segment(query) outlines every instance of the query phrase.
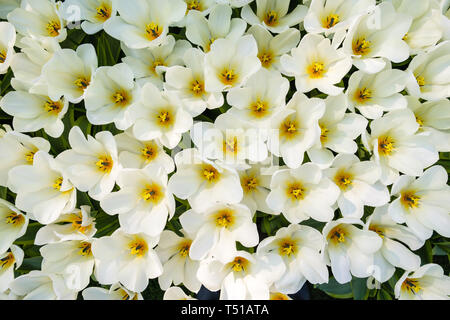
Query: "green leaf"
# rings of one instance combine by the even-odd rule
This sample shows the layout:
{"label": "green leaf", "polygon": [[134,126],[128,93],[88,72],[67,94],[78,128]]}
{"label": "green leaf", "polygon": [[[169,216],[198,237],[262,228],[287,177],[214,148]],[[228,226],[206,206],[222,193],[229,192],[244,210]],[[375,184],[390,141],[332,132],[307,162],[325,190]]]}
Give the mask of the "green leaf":
{"label": "green leaf", "polygon": [[321,284],[316,287],[321,290],[331,297],[339,299],[345,299],[352,298],[353,294],[352,289],[350,282],[343,284],[338,283],[335,279],[334,277],[330,277],[329,282],[326,284]]}
{"label": "green leaf", "polygon": [[377,300],[393,300],[393,299],[389,292],[384,289],[382,289],[378,291],[377,296]]}
{"label": "green leaf", "polygon": [[42,225],[36,222],[32,223],[29,223],[25,234],[14,242],[14,244],[19,245],[27,245],[34,244],[34,239],[35,241],[36,234],[38,231],[42,226]]}
{"label": "green leaf", "polygon": [[42,260],[43,260],[42,256],[35,256],[37,257],[26,258],[24,259],[22,264],[19,269],[21,271],[25,271],[40,270],[41,268]]}
{"label": "green leaf", "polygon": [[5,187],[0,187],[0,197],[1,199],[5,199],[6,201],[7,197],[7,192],[9,190]]}
{"label": "green leaf", "polygon": [[351,281],[351,286],[354,300],[367,300],[369,294],[369,290],[367,286],[367,278],[358,278],[354,277]]}

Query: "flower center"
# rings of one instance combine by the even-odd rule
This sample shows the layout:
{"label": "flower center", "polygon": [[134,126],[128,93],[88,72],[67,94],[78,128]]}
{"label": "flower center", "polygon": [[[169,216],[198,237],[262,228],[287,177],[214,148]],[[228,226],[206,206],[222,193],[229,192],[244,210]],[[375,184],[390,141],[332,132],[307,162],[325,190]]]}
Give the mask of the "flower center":
{"label": "flower center", "polygon": [[223,209],[225,210],[221,210],[214,215],[214,219],[216,226],[221,228],[222,227],[227,228],[231,227],[234,223],[235,222],[235,218],[233,213],[234,212],[228,209]]}
{"label": "flower center", "polygon": [[286,138],[287,139],[291,139],[293,138],[299,133],[298,128],[298,123],[296,120],[288,118],[281,124],[280,128],[281,136]]}
{"label": "flower center", "polygon": [[274,26],[278,24],[278,13],[272,10],[267,12],[266,13],[264,17],[264,23],[269,26]]}
{"label": "flower center", "polygon": [[210,51],[211,47],[211,46],[214,42],[216,39],[214,38],[210,38],[207,44],[206,45],[205,51],[208,52]]}
{"label": "flower center", "polygon": [[345,172],[339,172],[335,175],[334,180],[334,182],[338,185],[340,189],[344,191],[348,189],[353,183],[353,178],[352,174]]}
{"label": "flower center", "polygon": [[213,165],[206,164],[202,166],[201,171],[201,175],[203,179],[210,183],[215,182],[220,178],[220,174],[217,169],[212,166]]}
{"label": "flower center", "polygon": [[418,279],[412,278],[406,278],[403,282],[401,286],[402,290],[404,291],[408,291],[413,294],[415,295],[416,294],[423,289],[420,287]]}
{"label": "flower center", "polygon": [[96,9],[96,15],[97,19],[104,22],[105,21],[109,19],[111,15],[111,8],[107,5],[103,3],[98,7]]}
{"label": "flower center", "polygon": [[86,77],[78,77],[74,82],[75,86],[79,89],[85,90],[88,86],[89,86],[90,82]]}
{"label": "flower center", "polygon": [[246,259],[242,257],[236,257],[230,264],[231,269],[235,272],[244,272],[248,269],[250,262]]}
{"label": "flower center", "polygon": [[146,26],[146,29],[147,37],[152,41],[158,38],[162,33],[162,28],[157,24],[153,22],[152,22]]}
{"label": "flower center", "polygon": [[330,132],[330,130],[325,127],[325,125],[319,123],[319,126],[321,130],[320,140],[322,144],[326,143],[328,139],[328,136]]}
{"label": "flower center", "polygon": [[294,201],[302,200],[304,198],[306,189],[302,186],[302,184],[298,182],[294,182],[294,183],[289,184],[286,190],[286,192],[289,198]]}
{"label": "flower center", "polygon": [[391,155],[395,149],[394,141],[391,137],[387,136],[386,137],[382,137],[379,139],[378,148],[379,154],[386,156]]}
{"label": "flower center", "polygon": [[233,154],[237,154],[238,152],[238,141],[237,137],[233,136],[235,137],[227,137],[223,143],[223,152],[226,154],[230,153]]}
{"label": "flower center", "polygon": [[82,225],[82,217],[75,214],[72,214],[72,215],[70,218],[69,222],[72,222],[72,226],[73,230],[77,231],[84,234],[93,227],[91,226],[93,225],[83,226]]}
{"label": "flower center", "polygon": [[346,237],[345,239],[346,234],[345,230],[339,226],[338,226],[334,228],[328,233],[327,239],[332,241],[335,244],[342,243],[346,241]]}
{"label": "flower center", "polygon": [[197,80],[194,80],[191,84],[191,91],[193,95],[197,97],[201,97],[204,93],[204,84],[201,82]]}
{"label": "flower center", "polygon": [[55,181],[53,185],[52,184],[53,189],[60,191],[63,181],[63,178],[62,177],[58,177]]}
{"label": "flower center", "polygon": [[154,60],[150,68],[150,71],[155,75],[157,75],[156,70],[157,67],[160,66],[165,66],[165,64],[164,60],[160,59],[155,59],[157,60]]}
{"label": "flower center", "polygon": [[61,26],[59,22],[57,21],[51,21],[46,25],[46,29],[50,37],[55,37],[59,35],[59,31],[61,28]]}
{"label": "flower center", "polygon": [[192,243],[192,241],[190,240],[186,240],[181,243],[179,247],[179,254],[184,258],[188,256],[189,254],[190,247]]}
{"label": "flower center", "polygon": [[147,160],[145,161],[150,161],[154,160],[157,156],[158,152],[157,151],[158,149],[156,144],[152,142],[150,143],[149,143],[142,149],[141,150],[141,155]]}
{"label": "flower center", "polygon": [[414,192],[410,191],[406,191],[408,192],[404,192],[401,194],[401,198],[400,200],[403,206],[407,208],[407,209],[418,208],[420,204],[420,197],[414,194]]}
{"label": "flower center", "polygon": [[148,246],[146,241],[144,239],[137,237],[133,240],[133,241],[129,243],[130,254],[139,257],[141,257],[146,254],[148,250]]}
{"label": "flower center", "polygon": [[370,41],[365,40],[365,38],[358,38],[353,44],[353,52],[355,55],[359,55],[363,56],[367,54],[368,53],[370,49],[371,43]]}
{"label": "flower center", "polygon": [[220,79],[223,84],[228,85],[233,85],[237,80],[238,76],[234,71],[233,69],[224,69],[220,74]]}
{"label": "flower center", "polygon": [[49,113],[51,113],[55,115],[58,115],[61,111],[63,109],[63,105],[61,101],[56,101],[47,100],[44,106],[44,109]]}
{"label": "flower center", "polygon": [[279,254],[282,256],[286,256],[290,257],[292,255],[296,255],[298,251],[298,249],[297,242],[289,238],[286,238],[279,240],[279,244],[278,242],[279,248]]}
{"label": "flower center", "polygon": [[91,243],[87,242],[81,242],[78,248],[80,249],[79,251],[79,255],[84,256],[91,256],[92,254],[91,247]]}
{"label": "flower center", "polygon": [[361,104],[363,104],[370,100],[372,97],[372,92],[370,89],[366,88],[363,88],[356,91],[354,96],[355,100],[359,102]]}
{"label": "flower center", "polygon": [[290,300],[288,296],[285,294],[278,292],[274,293],[270,293],[270,300]]}
{"label": "flower center", "polygon": [[7,56],[6,52],[2,51],[0,51],[0,63],[4,63],[6,59],[6,54]]}
{"label": "flower center", "polygon": [[416,79],[417,82],[420,87],[424,86],[425,84],[425,78],[422,76],[417,76]]}
{"label": "flower center", "polygon": [[12,252],[9,252],[4,258],[0,259],[0,268],[3,269],[7,269],[12,266],[15,262],[15,258]]}
{"label": "flower center", "polygon": [[15,226],[19,226],[23,224],[25,221],[25,219],[23,215],[15,213],[16,212],[12,212],[6,216],[5,220],[6,224],[10,224]]}
{"label": "flower center", "polygon": [[157,115],[157,122],[159,126],[166,128],[170,127],[173,123],[173,118],[170,111],[168,110],[161,110]]}
{"label": "flower center", "polygon": [[268,68],[271,66],[273,59],[273,54],[270,52],[263,52],[258,55],[259,60],[260,60],[263,67]]}
{"label": "flower center", "polygon": [[340,20],[339,19],[339,15],[334,14],[330,14],[324,19],[323,23],[323,27],[329,29],[336,25]]}
{"label": "flower center", "polygon": [[258,100],[250,106],[251,115],[252,115],[256,118],[260,118],[264,117],[267,113],[269,108],[266,102],[263,102]]}
{"label": "flower center", "polygon": [[377,233],[381,238],[384,238],[384,232],[382,228],[378,226],[372,225],[369,226],[369,230],[370,230]]}
{"label": "flower center", "polygon": [[253,176],[248,176],[241,179],[241,185],[245,193],[250,193],[254,191],[255,191],[259,184],[259,182],[257,178]]}
{"label": "flower center", "polygon": [[25,159],[28,163],[32,165],[34,161],[34,156],[36,152],[37,151],[31,151],[25,154]]}
{"label": "flower center", "polygon": [[144,200],[148,202],[153,202],[151,203],[156,204],[160,202],[164,194],[163,193],[161,189],[161,186],[155,183],[151,183],[153,184],[146,186],[141,195],[141,196]]}
{"label": "flower center", "polygon": [[111,172],[113,165],[113,161],[109,155],[105,155],[98,158],[99,159],[96,163],[97,168],[101,171],[107,173]]}
{"label": "flower center", "polygon": [[112,95],[112,101],[118,106],[123,107],[127,106],[129,100],[127,92],[123,91],[118,91]]}
{"label": "flower center", "polygon": [[316,79],[320,78],[324,77],[323,76],[326,71],[323,63],[319,62],[314,62],[307,68],[307,72],[310,78]]}
{"label": "flower center", "polygon": [[187,6],[187,12],[191,10],[203,11],[202,10],[202,8],[201,1],[197,0],[188,0],[187,2],[186,0]]}

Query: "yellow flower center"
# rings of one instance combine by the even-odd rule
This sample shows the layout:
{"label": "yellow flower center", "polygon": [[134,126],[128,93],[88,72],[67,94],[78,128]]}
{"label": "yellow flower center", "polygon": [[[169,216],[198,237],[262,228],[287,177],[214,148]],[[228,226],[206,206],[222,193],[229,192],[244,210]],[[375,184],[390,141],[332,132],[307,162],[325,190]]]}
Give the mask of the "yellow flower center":
{"label": "yellow flower center", "polygon": [[214,38],[210,38],[207,44],[206,45],[205,51],[208,52],[211,50],[211,46],[214,42],[216,39]]}
{"label": "yellow flower center", "polygon": [[250,193],[254,191],[255,191],[259,184],[259,182],[257,178],[253,176],[246,176],[241,179],[241,185],[245,193]]}
{"label": "yellow flower center", "polygon": [[224,154],[228,154],[229,153],[234,154],[234,155],[238,153],[238,141],[237,137],[228,137],[224,140],[223,145],[223,150]]}
{"label": "yellow flower center", "polygon": [[417,76],[416,79],[417,82],[420,87],[424,86],[425,84],[425,78],[422,76]]}
{"label": "yellow flower center", "polygon": [[154,204],[156,204],[160,202],[164,195],[164,194],[161,189],[162,189],[161,186],[155,183],[151,183],[153,184],[146,186],[141,195],[141,196],[145,201],[150,202]]}
{"label": "yellow flower center", "polygon": [[307,68],[307,72],[310,78],[316,79],[321,78],[325,75],[324,74],[326,71],[323,63],[319,62],[314,62]]}
{"label": "yellow flower center", "polygon": [[193,95],[197,97],[201,97],[204,93],[204,86],[203,82],[196,80],[194,80],[191,84],[191,91]]}
{"label": "yellow flower center", "polygon": [[369,226],[369,230],[370,230],[377,233],[381,238],[384,238],[384,232],[383,228],[380,227],[375,225],[371,225]]}
{"label": "yellow flower center", "polygon": [[158,59],[154,60],[150,67],[150,71],[155,75],[157,75],[156,70],[157,67],[160,66],[165,66],[165,61],[162,59]]}
{"label": "yellow flower center", "polygon": [[79,255],[84,256],[91,256],[92,254],[91,247],[91,243],[87,242],[81,242],[78,248],[80,249],[79,251]]}
{"label": "yellow flower center", "polygon": [[304,198],[306,189],[304,188],[300,182],[295,182],[290,184],[289,184],[286,190],[287,195],[291,200],[296,201],[301,200]]}
{"label": "yellow flower center", "polygon": [[250,263],[247,259],[238,256],[229,264],[231,268],[234,272],[246,272],[246,269],[247,271],[250,264]]}
{"label": "yellow flower center", "polygon": [[201,177],[205,180],[210,183],[215,182],[220,178],[220,174],[217,169],[212,166],[213,165],[206,164],[202,166],[201,171]]}
{"label": "yellow flower center", "polygon": [[357,89],[354,95],[354,99],[360,103],[361,104],[363,104],[370,100],[372,97],[372,92],[370,89],[366,88]]}
{"label": "yellow flower center", "polygon": [[33,164],[34,160],[34,156],[37,151],[31,151],[25,154],[25,160],[31,165]]}
{"label": "yellow flower center", "polygon": [[9,252],[4,258],[0,259],[0,268],[3,269],[7,269],[12,266],[15,262],[15,258],[12,252]]}
{"label": "yellow flower center", "polygon": [[156,144],[157,143],[151,142],[147,144],[146,145],[142,150],[141,148],[141,154],[144,159],[149,162],[153,160],[157,157],[158,153],[158,148]]}
{"label": "yellow flower center", "polygon": [[12,212],[6,216],[5,220],[6,224],[14,225],[15,226],[21,226],[25,221],[25,219],[23,215],[15,213],[16,212]]}
{"label": "yellow flower center", "polygon": [[261,65],[265,68],[269,68],[271,65],[273,61],[273,54],[270,52],[266,51],[259,54],[258,55],[259,60],[261,61]]}
{"label": "yellow flower center", "polygon": [[61,29],[61,25],[60,25],[59,21],[51,21],[46,25],[46,29],[49,36],[54,37],[58,36],[59,34],[59,30]]}
{"label": "yellow flower center", "polygon": [[269,26],[276,26],[278,23],[278,13],[272,10],[267,12],[266,13],[264,17],[264,23]]}
{"label": "yellow flower center", "polygon": [[293,138],[299,133],[298,128],[298,122],[291,118],[287,118],[281,125],[279,131],[280,129],[280,136],[285,138],[287,139],[291,139]]}
{"label": "yellow flower center", "polygon": [[418,196],[412,191],[405,191],[407,192],[403,192],[401,195],[400,201],[405,208],[410,209],[414,208],[418,208],[420,204],[420,199],[422,199]]}
{"label": "yellow flower center", "polygon": [[188,3],[187,4],[187,12],[191,10],[203,11],[202,8],[201,1],[197,0],[188,0],[184,2]]}
{"label": "yellow flower center", "polygon": [[168,110],[162,110],[158,113],[157,118],[157,122],[159,126],[167,128],[171,126],[172,125],[174,120],[170,111]]}
{"label": "yellow flower center", "polygon": [[57,115],[60,113],[63,108],[63,103],[60,101],[56,101],[47,100],[44,106],[44,109],[49,113],[53,113],[51,114]]}
{"label": "yellow flower center", "polygon": [[235,220],[234,214],[232,210],[228,209],[224,209],[219,211],[213,216],[213,218],[215,223],[217,227],[221,227],[228,228],[232,226],[234,224]]}
{"label": "yellow flower center", "polygon": [[107,155],[97,158],[99,159],[96,163],[97,168],[101,171],[107,173],[111,172],[111,171],[113,167],[113,162],[112,158],[108,155]]}
{"label": "yellow flower center", "polygon": [[238,76],[233,69],[224,69],[220,74],[220,79],[223,84],[228,85],[232,85],[237,81],[238,77]]}
{"label": "yellow flower center", "polygon": [[88,86],[89,86],[90,82],[86,77],[79,77],[74,81],[74,85],[79,89],[85,90]]}
{"label": "yellow flower center", "polygon": [[343,172],[341,171],[336,174],[334,178],[334,182],[338,185],[340,189],[344,191],[348,189],[353,183],[353,175],[347,172]]}
{"label": "yellow flower center", "polygon": [[151,22],[151,23],[147,25],[145,30],[147,34],[148,39],[152,41],[158,38],[162,33],[162,28],[157,24],[153,22]]}
{"label": "yellow flower center", "polygon": [[409,36],[408,33],[408,31],[403,37],[402,39],[403,41],[407,41]]}
{"label": "yellow flower center", "polygon": [[96,15],[97,19],[103,22],[104,22],[110,18],[112,11],[111,7],[104,3],[103,3],[98,7],[96,9]]}
{"label": "yellow flower center", "polygon": [[92,225],[84,226],[82,226],[82,217],[77,215],[78,214],[72,214],[70,217],[68,222],[70,222],[72,223],[72,227],[74,231],[77,231],[84,234],[92,228]]}
{"label": "yellow flower center", "polygon": [[330,130],[325,127],[325,125],[319,123],[319,124],[321,131],[320,140],[322,144],[326,143],[328,139],[328,136],[330,132]]}
{"label": "yellow flower center", "polygon": [[323,21],[323,27],[329,29],[336,25],[340,20],[339,19],[339,15],[335,14],[329,14]]}
{"label": "yellow flower center", "polygon": [[268,106],[266,102],[260,101],[258,100],[250,106],[250,114],[256,118],[262,118],[267,115],[269,107]]}
{"label": "yellow flower center", "polygon": [[186,240],[182,242],[179,247],[179,254],[184,258],[186,258],[189,254],[190,247],[192,243],[192,240]]}
{"label": "yellow flower center", "polygon": [[336,244],[342,243],[346,241],[346,237],[345,239],[346,234],[345,230],[340,226],[335,226],[328,234],[327,239],[332,241],[335,245]]}
{"label": "yellow flower center", "polygon": [[298,247],[297,242],[289,238],[283,238],[285,239],[280,239],[278,243],[279,253],[282,256],[286,256],[290,257],[292,255],[296,255],[298,251]]}
{"label": "yellow flower center", "polygon": [[420,292],[422,289],[419,284],[419,283],[418,279],[412,278],[406,278],[403,282],[401,286],[402,291],[408,291],[414,295]]}
{"label": "yellow flower center", "polygon": [[278,292],[274,293],[270,293],[270,300],[290,300],[290,298],[285,294]]}
{"label": "yellow flower center", "polygon": [[383,137],[379,138],[378,147],[378,151],[380,155],[384,156],[388,156],[392,154],[394,152],[395,148],[394,140],[390,137],[388,136]]}
{"label": "yellow flower center", "polygon": [[140,257],[144,256],[147,252],[148,251],[148,247],[147,243],[144,239],[137,237],[132,241],[130,242],[128,246],[130,251],[130,254],[135,256]]}
{"label": "yellow flower center", "polygon": [[53,188],[54,189],[59,191],[61,188],[63,182],[63,178],[62,177],[58,177],[60,178],[57,178],[52,186]]}
{"label": "yellow flower center", "polygon": [[128,103],[129,99],[127,91],[121,90],[113,94],[111,98],[112,98],[113,103],[114,103],[118,106],[122,107],[126,107]]}
{"label": "yellow flower center", "polygon": [[353,47],[353,52],[355,55],[359,55],[363,56],[367,54],[370,50],[371,42],[366,40],[365,38],[360,38],[353,42],[353,43],[352,49]]}
{"label": "yellow flower center", "polygon": [[420,127],[423,127],[424,126],[424,122],[423,119],[418,116],[415,117],[417,123],[418,123]]}
{"label": "yellow flower center", "polygon": [[0,51],[0,63],[4,63],[6,59],[6,54],[7,56],[6,52],[2,51]]}

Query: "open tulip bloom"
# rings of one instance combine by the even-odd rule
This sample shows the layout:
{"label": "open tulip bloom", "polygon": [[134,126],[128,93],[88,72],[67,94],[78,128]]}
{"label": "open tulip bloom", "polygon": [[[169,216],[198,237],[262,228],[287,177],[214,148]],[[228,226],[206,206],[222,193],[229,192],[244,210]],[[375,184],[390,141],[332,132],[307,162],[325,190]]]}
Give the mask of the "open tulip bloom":
{"label": "open tulip bloom", "polygon": [[[450,0],[0,0],[0,300],[205,300],[283,300],[318,299],[411,300],[450,299],[448,255],[450,227]],[[265,315],[265,305],[227,306],[227,313]],[[184,306],[180,314],[201,315],[207,309],[191,304]],[[271,318],[278,319],[277,310],[269,310]]]}

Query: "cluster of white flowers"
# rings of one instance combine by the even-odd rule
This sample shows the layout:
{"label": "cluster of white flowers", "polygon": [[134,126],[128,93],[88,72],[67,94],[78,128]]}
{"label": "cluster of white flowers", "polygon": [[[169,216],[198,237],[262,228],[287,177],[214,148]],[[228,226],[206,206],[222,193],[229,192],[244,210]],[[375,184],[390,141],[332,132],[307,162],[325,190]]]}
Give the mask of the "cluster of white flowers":
{"label": "cluster of white flowers", "polygon": [[[7,187],[14,203],[0,199],[0,299],[142,299],[150,279],[156,279],[166,299],[192,299],[201,287],[220,292],[220,299],[288,299],[308,282],[320,287],[332,278],[343,285],[359,277],[386,284],[398,270],[391,294],[399,299],[449,299],[450,279],[439,264],[422,261],[417,252],[434,234],[441,239],[450,236],[450,190],[446,168],[438,164],[440,152],[450,152],[450,2],[443,0],[303,0],[198,0],[2,0],[0,10],[0,74],[10,74],[12,90],[2,90],[0,107],[12,122],[0,129],[0,186]],[[81,43],[73,49],[65,46],[77,21],[84,34],[108,37],[120,43],[121,62],[99,68],[98,49],[91,43]],[[17,240],[26,234],[29,224],[41,226],[32,239],[43,260],[40,269],[16,273],[27,256]],[[89,128],[101,128],[92,135],[78,122],[65,120],[75,112],[85,114]],[[55,153],[51,142],[64,140],[64,151]],[[80,204],[80,194],[89,199],[90,205]]]}

